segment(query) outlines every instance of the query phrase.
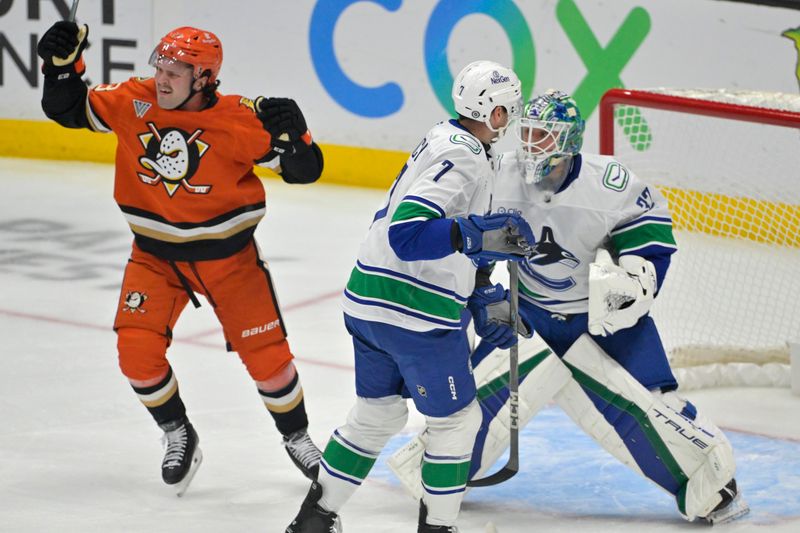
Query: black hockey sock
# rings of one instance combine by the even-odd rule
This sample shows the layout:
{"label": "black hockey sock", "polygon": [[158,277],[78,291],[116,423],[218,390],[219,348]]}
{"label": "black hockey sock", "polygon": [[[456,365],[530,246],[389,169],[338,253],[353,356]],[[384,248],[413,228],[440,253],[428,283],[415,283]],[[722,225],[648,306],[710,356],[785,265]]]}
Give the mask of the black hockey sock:
{"label": "black hockey sock", "polygon": [[299,376],[297,372],[289,384],[278,390],[269,392],[258,389],[260,395],[265,405],[273,418],[278,429],[285,436],[308,426],[308,420],[304,404],[303,390],[299,380]]}
{"label": "black hockey sock", "polygon": [[132,386],[139,399],[146,407],[158,425],[162,426],[174,421],[183,420],[186,414],[186,409],[179,395],[178,384],[170,366],[166,376],[158,383],[152,386],[146,387],[140,387]]}

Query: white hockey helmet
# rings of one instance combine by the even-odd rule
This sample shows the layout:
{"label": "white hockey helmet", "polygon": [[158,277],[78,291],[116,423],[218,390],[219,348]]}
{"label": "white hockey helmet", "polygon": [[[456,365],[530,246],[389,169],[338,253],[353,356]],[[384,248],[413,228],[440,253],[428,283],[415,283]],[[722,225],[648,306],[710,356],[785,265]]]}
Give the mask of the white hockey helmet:
{"label": "white hockey helmet", "polygon": [[[482,60],[470,63],[459,72],[455,79],[452,91],[452,96],[456,112],[462,116],[485,123],[490,130],[498,133],[498,139],[514,118],[520,116],[522,109],[522,102],[521,83],[514,71],[495,62]],[[490,119],[493,110],[499,106],[503,106],[508,113],[509,119],[506,126],[496,129],[492,127]]]}

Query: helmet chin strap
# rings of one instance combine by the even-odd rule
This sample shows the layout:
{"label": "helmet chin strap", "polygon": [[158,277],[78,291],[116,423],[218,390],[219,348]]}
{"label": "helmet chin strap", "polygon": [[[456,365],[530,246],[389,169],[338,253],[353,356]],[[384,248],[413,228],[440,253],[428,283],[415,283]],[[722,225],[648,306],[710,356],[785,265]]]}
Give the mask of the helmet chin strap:
{"label": "helmet chin strap", "polygon": [[194,78],[192,82],[188,96],[177,106],[173,109],[181,109],[196,93],[202,92],[203,88],[199,89],[198,90],[194,89],[194,83],[198,80],[204,77],[208,77],[209,73],[208,71],[204,71],[198,78]]}

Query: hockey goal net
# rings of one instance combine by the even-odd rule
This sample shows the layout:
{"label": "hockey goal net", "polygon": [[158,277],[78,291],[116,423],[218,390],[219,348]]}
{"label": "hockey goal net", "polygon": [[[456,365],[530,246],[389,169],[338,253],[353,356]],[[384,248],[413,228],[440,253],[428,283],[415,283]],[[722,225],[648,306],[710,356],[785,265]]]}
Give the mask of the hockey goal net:
{"label": "hockey goal net", "polygon": [[617,158],[637,175],[660,190],[670,203],[678,249],[662,291],[652,310],[676,373],[684,388],[717,385],[789,385],[789,342],[800,342],[800,95],[722,90],[614,89],[605,94],[600,105],[600,152]]}

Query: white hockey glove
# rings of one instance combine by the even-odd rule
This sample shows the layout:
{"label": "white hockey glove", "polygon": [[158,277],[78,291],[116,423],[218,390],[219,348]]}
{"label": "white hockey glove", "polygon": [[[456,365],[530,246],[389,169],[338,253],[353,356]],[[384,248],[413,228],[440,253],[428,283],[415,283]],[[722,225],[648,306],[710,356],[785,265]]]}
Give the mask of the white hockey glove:
{"label": "white hockey glove", "polygon": [[590,264],[589,283],[589,312],[588,321],[589,333],[593,335],[607,336],[636,324],[640,318],[648,312],[653,302],[656,288],[656,275],[654,265],[640,256],[626,255],[619,258],[619,266],[614,264],[609,253],[603,249],[599,249],[595,261]]}

